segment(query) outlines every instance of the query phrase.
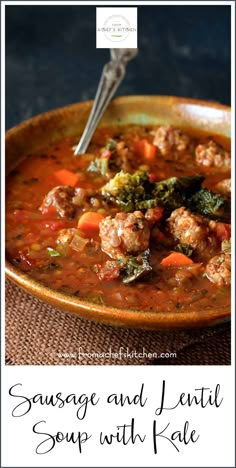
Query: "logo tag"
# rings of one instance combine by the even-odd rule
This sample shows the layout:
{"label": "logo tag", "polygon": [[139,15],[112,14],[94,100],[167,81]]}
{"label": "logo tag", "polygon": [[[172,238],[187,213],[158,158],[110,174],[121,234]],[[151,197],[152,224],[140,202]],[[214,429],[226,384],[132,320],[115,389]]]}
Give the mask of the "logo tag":
{"label": "logo tag", "polygon": [[96,8],[96,48],[137,48],[137,8],[112,7],[110,8]]}

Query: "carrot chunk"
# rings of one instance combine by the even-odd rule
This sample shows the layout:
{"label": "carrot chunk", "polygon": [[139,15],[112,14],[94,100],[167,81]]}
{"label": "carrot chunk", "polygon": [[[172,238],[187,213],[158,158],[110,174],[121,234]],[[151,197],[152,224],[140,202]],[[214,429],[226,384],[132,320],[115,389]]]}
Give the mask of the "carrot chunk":
{"label": "carrot chunk", "polygon": [[84,232],[89,237],[91,237],[99,231],[99,225],[101,221],[105,218],[105,215],[95,212],[85,212],[80,218],[78,222],[78,228]]}
{"label": "carrot chunk", "polygon": [[136,146],[136,150],[139,155],[144,157],[147,159],[152,159],[155,157],[156,153],[156,148],[153,144],[149,143],[147,139],[143,139],[139,141]]}
{"label": "carrot chunk", "polygon": [[173,252],[168,256],[164,258],[161,262],[161,264],[163,267],[174,266],[179,267],[183,266],[187,266],[193,264],[193,262],[190,258],[183,254],[179,252]]}
{"label": "carrot chunk", "polygon": [[68,185],[73,187],[77,184],[78,180],[78,176],[74,173],[70,171],[65,169],[61,169],[61,170],[55,172],[54,174],[57,179],[64,185]]}

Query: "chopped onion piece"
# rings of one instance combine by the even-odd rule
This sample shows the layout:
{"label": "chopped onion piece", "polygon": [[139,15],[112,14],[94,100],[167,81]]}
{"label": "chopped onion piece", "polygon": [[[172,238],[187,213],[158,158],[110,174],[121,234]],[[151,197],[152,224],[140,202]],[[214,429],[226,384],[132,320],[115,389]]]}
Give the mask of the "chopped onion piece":
{"label": "chopped onion piece", "polygon": [[72,199],[72,203],[78,206],[81,206],[84,202],[86,195],[86,190],[82,188],[77,188],[75,191],[75,195]]}
{"label": "chopped onion piece", "polygon": [[76,234],[73,238],[70,244],[70,247],[75,250],[79,252],[83,251],[86,245],[89,241],[89,239],[86,239],[81,237]]}

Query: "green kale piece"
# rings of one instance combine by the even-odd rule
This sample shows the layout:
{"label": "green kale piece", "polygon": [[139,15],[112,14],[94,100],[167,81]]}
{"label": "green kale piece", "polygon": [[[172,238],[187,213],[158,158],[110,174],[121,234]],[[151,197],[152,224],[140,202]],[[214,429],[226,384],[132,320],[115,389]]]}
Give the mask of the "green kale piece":
{"label": "green kale piece", "polygon": [[111,138],[109,139],[108,140],[104,148],[105,149],[107,149],[113,153],[116,151],[117,143],[117,141]]}
{"label": "green kale piece", "polygon": [[[99,157],[101,158],[97,158],[93,161],[92,161],[87,169],[87,171],[91,172],[95,172],[99,173],[104,176],[107,176],[109,171],[109,167],[111,162],[111,157]],[[103,150],[109,150],[112,154],[115,153],[116,149],[117,143],[114,139],[108,139],[108,140]]]}
{"label": "green kale piece", "polygon": [[117,173],[114,178],[109,181],[106,185],[102,187],[102,194],[107,198],[113,201],[119,205],[123,211],[127,212],[131,212],[136,210],[145,209],[156,206],[156,201],[152,191],[154,185],[150,183],[148,174],[142,171],[138,171],[133,174],[130,174],[122,171]]}
{"label": "green kale piece", "polygon": [[142,253],[137,256],[132,256],[128,257],[127,262],[122,268],[121,272],[123,277],[123,282],[126,284],[130,283],[134,281],[144,275],[148,273],[152,270],[152,268],[149,263],[150,252],[149,248]]}
{"label": "green kale piece", "polygon": [[160,182],[154,183],[150,182],[148,174],[139,170],[133,174],[126,173],[121,171],[102,188],[102,194],[107,198],[115,202],[126,212],[130,212],[136,210],[145,210],[160,205],[171,211],[184,205],[190,196],[198,190],[200,189],[204,177],[200,176],[173,177]]}
{"label": "green kale piece", "polygon": [[56,250],[50,247],[47,247],[47,251],[51,258],[52,257],[57,257],[61,256],[60,252],[59,252]]}
{"label": "green kale piece", "polygon": [[192,253],[193,253],[193,249],[190,245],[186,244],[178,244],[175,248],[174,250],[178,252],[182,253],[189,257],[191,257]]}
{"label": "green kale piece", "polygon": [[172,177],[168,179],[155,183],[155,187],[153,192],[157,200],[157,204],[162,206],[171,211],[180,207],[186,205],[188,200],[191,195],[199,190],[204,179],[204,177],[200,176],[185,176],[181,177]]}
{"label": "green kale piece", "polygon": [[219,219],[227,221],[231,220],[230,219],[230,202],[221,195],[213,192],[205,188],[202,188],[194,194],[193,194],[189,201],[189,208],[194,211],[207,216],[214,219]]}

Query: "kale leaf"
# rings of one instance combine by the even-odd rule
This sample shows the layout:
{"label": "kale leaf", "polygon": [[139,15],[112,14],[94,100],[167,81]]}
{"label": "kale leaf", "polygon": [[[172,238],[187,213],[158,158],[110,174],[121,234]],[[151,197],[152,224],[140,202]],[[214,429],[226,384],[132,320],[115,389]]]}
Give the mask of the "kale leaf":
{"label": "kale leaf", "polygon": [[167,214],[176,209],[184,206],[194,212],[196,212],[214,219],[221,219],[229,222],[230,218],[230,202],[221,195],[201,187],[204,177],[199,175],[193,176],[172,177],[162,181],[154,183],[150,182],[148,174],[144,172],[140,171],[131,174],[121,171],[104,186],[101,189],[103,196],[119,205],[124,212],[131,212],[137,210],[145,210],[159,206],[163,206]]}
{"label": "kale leaf", "polygon": [[102,188],[102,194],[107,198],[119,205],[123,211],[127,212],[131,212],[136,210],[145,209],[151,208],[156,206],[156,201],[154,195],[152,194],[153,184],[150,183],[148,174],[142,171],[138,171],[133,174],[131,174],[121,171]]}
{"label": "kale leaf", "polygon": [[204,179],[204,177],[200,176],[184,176],[182,177],[174,177],[155,183],[155,187],[153,193],[156,199],[158,205],[160,205],[172,211],[177,208],[186,205],[190,195],[191,195],[199,190]]}
{"label": "kale leaf", "polygon": [[128,212],[136,210],[145,210],[160,205],[171,211],[184,205],[189,196],[199,190],[204,179],[204,177],[200,176],[173,177],[160,182],[154,183],[150,182],[148,174],[139,170],[133,174],[126,173],[121,171],[102,188],[102,194],[107,198],[115,202],[120,206],[123,211]]}
{"label": "kale leaf", "polygon": [[148,273],[152,270],[152,268],[149,263],[150,252],[149,248],[142,253],[137,256],[132,256],[128,257],[127,263],[125,265],[122,269],[121,271],[123,278],[123,282],[126,284],[130,283],[134,281],[144,275]]}
{"label": "kale leaf", "polygon": [[189,201],[189,208],[194,211],[207,216],[214,219],[228,220],[229,222],[230,216],[230,202],[221,195],[213,192],[205,188],[202,188],[194,194],[193,194]]}
{"label": "kale leaf", "polygon": [[110,164],[112,160],[111,157],[116,151],[117,143],[114,139],[108,139],[108,140],[105,146],[102,150],[103,154],[104,150],[109,150],[111,156],[105,157],[103,155],[99,158],[97,158],[93,161],[92,161],[87,169],[88,172],[95,172],[99,173],[104,176],[107,176],[109,172]]}
{"label": "kale leaf", "polygon": [[175,248],[174,250],[178,252],[182,253],[189,257],[191,257],[191,256],[193,252],[193,248],[188,244],[178,244]]}

